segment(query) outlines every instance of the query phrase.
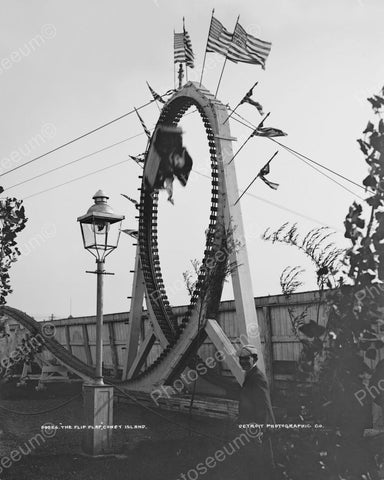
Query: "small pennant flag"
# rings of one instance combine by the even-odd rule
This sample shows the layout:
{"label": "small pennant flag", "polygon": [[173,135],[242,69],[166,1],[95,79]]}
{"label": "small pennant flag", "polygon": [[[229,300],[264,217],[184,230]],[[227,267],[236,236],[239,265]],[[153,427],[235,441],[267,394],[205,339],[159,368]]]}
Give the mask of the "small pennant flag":
{"label": "small pennant flag", "polygon": [[266,177],[270,172],[270,164],[272,160],[277,154],[279,152],[276,152],[272,157],[264,166],[260,171],[258,175],[264,183],[272,189],[276,191],[279,185],[280,184],[271,181],[266,178]]}
{"label": "small pennant flag", "polygon": [[125,230],[120,230],[124,233],[130,236],[135,239],[138,239],[138,231],[133,229],[123,229]]}
{"label": "small pennant flag", "polygon": [[264,116],[263,108],[261,104],[251,98],[253,94],[253,88],[255,87],[252,87],[246,94],[243,98],[240,103],[240,105],[244,103],[248,103],[256,107],[260,115]]}
{"label": "small pennant flag", "polygon": [[146,82],[149,89],[155,101],[158,101],[164,104],[165,103],[166,103],[164,99],[152,89],[148,82]]}
{"label": "small pennant flag", "polygon": [[136,209],[139,209],[140,204],[139,203],[139,202],[134,199],[130,197],[125,194],[120,194],[134,204]]}
{"label": "small pennant flag", "polygon": [[137,156],[134,156],[130,155],[128,156],[138,164],[141,166],[143,166],[139,164],[144,163],[145,159],[145,154],[141,154]]}
{"label": "small pennant flag", "polygon": [[260,177],[266,184],[267,185],[272,189],[274,190],[278,190],[277,189],[279,185],[280,184],[276,183],[270,181],[263,176],[260,175]]}
{"label": "small pennant flag", "polygon": [[256,128],[252,135],[253,136],[258,136],[272,138],[272,137],[285,136],[288,134],[279,129],[268,127],[259,127],[257,128]]}
{"label": "small pennant flag", "polygon": [[146,134],[148,139],[152,138],[151,137],[151,134],[149,130],[146,126],[142,118],[138,112],[136,108],[134,108],[135,111],[141,123],[145,133]]}

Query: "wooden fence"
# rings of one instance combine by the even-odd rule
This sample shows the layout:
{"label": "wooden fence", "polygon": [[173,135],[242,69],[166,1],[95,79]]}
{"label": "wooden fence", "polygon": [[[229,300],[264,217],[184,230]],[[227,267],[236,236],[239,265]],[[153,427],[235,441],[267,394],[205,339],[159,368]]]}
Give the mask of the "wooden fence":
{"label": "wooden fence", "polygon": [[[255,302],[268,374],[271,381],[281,385],[290,380],[300,353],[300,343],[293,330],[289,309],[296,315],[305,314],[306,320],[312,319],[324,326],[327,318],[327,309],[325,304],[319,297],[319,292],[315,291],[293,294],[289,300],[282,295],[259,297],[255,298]],[[95,365],[95,346],[96,332],[94,316],[61,319],[52,321],[56,328],[56,339],[74,355],[86,363]],[[104,368],[117,375],[122,373],[125,353],[127,328],[129,317],[129,312],[104,315],[103,337],[104,349]],[[221,303],[217,320],[234,345],[240,344],[234,301],[225,301]],[[203,359],[214,356],[215,348],[208,338],[201,347],[199,353]],[[161,351],[161,346],[155,343],[148,358],[149,363],[155,360]],[[228,377],[232,375],[224,364],[218,363],[215,373]],[[142,339],[149,327],[149,323],[145,310],[142,317]],[[172,309],[180,322],[186,310],[185,305]]]}

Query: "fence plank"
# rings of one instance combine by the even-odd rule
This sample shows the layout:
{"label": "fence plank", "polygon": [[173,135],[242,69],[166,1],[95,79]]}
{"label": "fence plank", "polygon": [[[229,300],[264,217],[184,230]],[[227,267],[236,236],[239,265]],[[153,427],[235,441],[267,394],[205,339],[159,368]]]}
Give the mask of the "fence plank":
{"label": "fence plank", "polygon": [[272,333],[272,329],[271,306],[266,306],[268,307],[263,307],[264,325],[264,358],[265,362],[266,374],[269,384],[271,391],[273,390],[273,354]]}
{"label": "fence plank", "polygon": [[110,349],[113,367],[113,373],[114,377],[117,377],[118,373],[118,358],[115,339],[114,329],[114,325],[112,322],[107,324],[109,329],[109,339]]}
{"label": "fence plank", "polygon": [[82,328],[83,332],[84,346],[87,362],[87,364],[92,365],[92,357],[89,342],[89,338],[88,334],[87,325],[83,323]]}

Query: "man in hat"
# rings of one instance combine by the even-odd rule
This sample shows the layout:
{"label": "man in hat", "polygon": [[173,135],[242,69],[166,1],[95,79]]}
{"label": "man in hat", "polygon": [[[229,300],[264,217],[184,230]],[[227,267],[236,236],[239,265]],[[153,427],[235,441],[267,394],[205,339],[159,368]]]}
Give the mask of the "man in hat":
{"label": "man in hat", "polygon": [[259,424],[262,430],[263,436],[255,441],[251,442],[244,450],[245,461],[247,465],[247,473],[250,479],[256,479],[260,474],[267,475],[263,478],[270,479],[273,471],[274,464],[271,440],[267,430],[261,426],[268,424],[274,424],[275,420],[271,402],[268,384],[266,377],[256,365],[258,358],[257,349],[252,345],[243,345],[237,353],[241,367],[245,372],[245,376],[240,393],[238,422],[243,428],[247,429],[246,425],[255,424]]}
{"label": "man in hat", "polygon": [[252,345],[243,345],[237,353],[241,367],[245,372],[245,377],[240,394],[239,405],[239,424],[246,424],[253,423],[262,424],[270,424],[275,422],[270,396],[268,384],[266,377],[257,366],[258,354],[256,348]]}

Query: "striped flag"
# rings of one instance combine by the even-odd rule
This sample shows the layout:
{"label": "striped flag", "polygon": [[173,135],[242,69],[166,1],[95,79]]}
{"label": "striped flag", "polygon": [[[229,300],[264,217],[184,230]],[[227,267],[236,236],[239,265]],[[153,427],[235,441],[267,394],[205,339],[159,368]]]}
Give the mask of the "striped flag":
{"label": "striped flag", "polygon": [[175,33],[174,31],[174,63],[184,63],[185,61],[184,37],[184,33]]}
{"label": "striped flag", "polygon": [[240,103],[240,105],[244,103],[248,103],[256,107],[259,113],[263,116],[264,114],[262,105],[258,102],[254,100],[251,98],[253,94],[253,88],[255,87],[252,87],[246,94],[243,98]]}
{"label": "striped flag", "polygon": [[138,239],[138,231],[133,229],[123,229],[125,230],[120,230],[124,233],[125,233],[135,239]]}
{"label": "striped flag", "polygon": [[[267,176],[270,172],[270,163],[272,159],[267,162],[267,163],[260,171],[258,175],[261,179],[267,185],[272,189],[277,190],[277,189],[279,185],[278,183],[272,182],[266,178],[266,174]],[[276,155],[275,153],[274,157]]]}
{"label": "striped flag", "polygon": [[259,125],[259,127],[255,129],[252,135],[253,136],[269,137],[269,138],[281,136],[285,136],[288,134],[277,128],[265,127],[260,127]]}
{"label": "striped flag", "polygon": [[244,28],[237,22],[232,38],[232,41],[228,50],[227,58],[235,63],[240,62],[242,63],[259,64],[265,69],[265,64],[271,49],[271,43],[260,40],[246,32]]}
{"label": "striped flag", "polygon": [[214,52],[226,56],[232,39],[232,34],[228,32],[226,28],[222,24],[219,20],[212,16],[211,21],[208,39],[207,45],[206,52]]}
{"label": "striped flag", "polygon": [[151,134],[149,130],[146,126],[142,118],[138,112],[136,108],[134,108],[135,111],[141,123],[145,133],[146,134],[148,139],[152,138],[151,137]]}
{"label": "striped flag", "polygon": [[184,30],[184,45],[186,60],[186,66],[192,68],[194,68],[194,54],[192,48],[192,43],[188,32]]}
{"label": "striped flag", "polygon": [[140,154],[140,156],[135,156],[129,155],[129,157],[133,160],[142,168],[144,168],[142,164],[145,160],[144,155],[146,154]]}
{"label": "striped flag", "polygon": [[127,199],[132,203],[133,203],[136,209],[139,209],[140,205],[139,202],[125,194],[120,194]]}
{"label": "striped flag", "polygon": [[184,32],[180,33],[174,33],[174,63],[186,63],[186,67],[194,68],[194,55],[192,49],[192,44],[188,32],[184,30]]}
{"label": "striped flag", "polygon": [[149,89],[155,101],[158,101],[162,103],[166,103],[164,99],[152,89],[148,82],[146,82]]}
{"label": "striped flag", "polygon": [[276,191],[279,186],[279,184],[274,182],[269,181],[268,179],[263,176],[260,175],[260,177],[264,182],[268,186],[272,189]]}

